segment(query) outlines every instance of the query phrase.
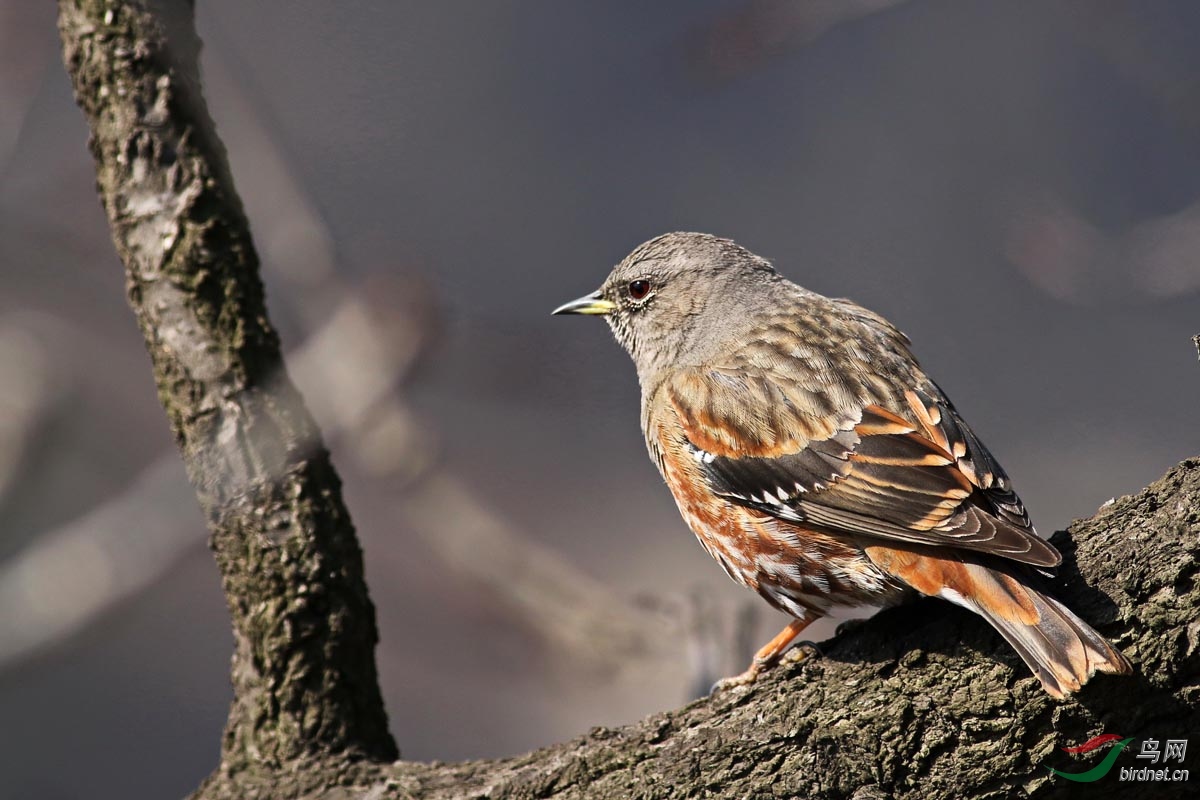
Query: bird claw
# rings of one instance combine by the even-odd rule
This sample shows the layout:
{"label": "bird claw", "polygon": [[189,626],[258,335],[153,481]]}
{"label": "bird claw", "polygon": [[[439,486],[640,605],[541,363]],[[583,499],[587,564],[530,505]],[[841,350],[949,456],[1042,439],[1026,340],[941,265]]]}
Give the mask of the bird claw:
{"label": "bird claw", "polygon": [[781,656],[771,661],[755,659],[747,669],[738,675],[722,679],[714,683],[709,693],[715,695],[736,688],[751,685],[756,682],[759,676],[765,671],[784,664],[796,664],[801,663],[813,657],[821,658],[825,656],[816,643],[806,640],[795,643]]}
{"label": "bird claw", "polygon": [[800,663],[811,658],[824,658],[825,655],[816,642],[805,640],[804,641],[796,642],[782,658],[780,663]]}
{"label": "bird claw", "polygon": [[757,679],[764,666],[759,662],[755,661],[743,672],[738,675],[725,678],[714,683],[710,690],[710,694],[714,695],[722,693],[735,688],[752,685]]}

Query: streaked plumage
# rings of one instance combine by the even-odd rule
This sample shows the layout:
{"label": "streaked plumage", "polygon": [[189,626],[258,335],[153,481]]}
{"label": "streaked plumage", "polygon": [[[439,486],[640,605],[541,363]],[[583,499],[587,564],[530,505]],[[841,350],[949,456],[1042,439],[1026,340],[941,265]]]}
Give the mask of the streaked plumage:
{"label": "streaked plumage", "polygon": [[616,267],[599,292],[561,308],[558,313],[602,313],[636,364],[642,389],[642,423],[648,447],[689,526],[727,574],[797,620],[759,652],[749,671],[730,682],[747,682],[780,657],[807,624],[838,606],[896,603],[911,591],[947,599],[981,614],[1006,638],[1055,697],[1078,689],[1095,671],[1130,672],[1126,658],[1068,609],[1032,587],[1034,569],[1057,566],[1062,557],[1036,533],[1007,475],[912,356],[907,338],[883,318],[848,301],[823,297],[779,277],[769,263],[730,241],[702,234],[674,233],[645,242]]}

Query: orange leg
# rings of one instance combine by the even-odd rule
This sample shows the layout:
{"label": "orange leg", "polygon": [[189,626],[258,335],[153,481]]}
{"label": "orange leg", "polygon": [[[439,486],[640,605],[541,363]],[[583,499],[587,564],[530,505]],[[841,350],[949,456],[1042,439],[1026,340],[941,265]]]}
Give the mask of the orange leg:
{"label": "orange leg", "polygon": [[715,693],[737,686],[753,684],[761,672],[774,666],[788,650],[807,626],[813,622],[815,618],[802,620],[798,619],[792,621],[778,634],[757,652],[748,668],[741,674],[718,681],[711,690]]}

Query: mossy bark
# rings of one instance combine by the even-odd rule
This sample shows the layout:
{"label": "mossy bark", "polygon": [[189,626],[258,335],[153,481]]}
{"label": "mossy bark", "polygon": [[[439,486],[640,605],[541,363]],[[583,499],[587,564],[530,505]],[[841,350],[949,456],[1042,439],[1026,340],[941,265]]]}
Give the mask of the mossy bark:
{"label": "mossy bark", "polygon": [[[1075,760],[1058,749],[1104,732],[1139,738],[1185,738],[1200,732],[1200,461],[1184,462],[1140,494],[1121,499],[1055,537],[1065,560],[1055,594],[1125,650],[1138,670],[1133,677],[1099,676],[1072,700],[1050,699],[1000,637],[979,619],[944,602],[922,601],[886,612],[823,645],[824,657],[773,671],[753,685],[615,730],[597,729],[578,739],[515,758],[454,764],[398,763],[381,704],[373,658],[376,630],[357,545],[335,474],[313,424],[283,370],[276,336],[267,320],[249,230],[199,89],[191,5],[185,1],[60,0],[60,25],[67,67],[90,126],[100,191],[128,277],[129,297],[150,351],[160,395],[210,526],[235,632],[234,693],[220,767],[196,793],[196,798],[721,798],[1182,797],[1196,784],[1126,783],[1113,775],[1084,787],[1052,776],[1046,766],[1080,772],[1096,758]],[[1200,775],[1195,749],[1182,766]]]}
{"label": "mossy bark", "polygon": [[176,1],[61,0],[58,17],[65,62],[90,130],[98,188],[126,274],[128,295],[150,354],[159,394],[207,520],[233,622],[235,645],[232,670],[235,697],[224,739],[222,771],[231,775],[334,754],[346,761],[393,759],[398,753],[388,731],[374,666],[375,616],[362,576],[361,554],[336,475],[314,423],[284,371],[278,338],[267,317],[257,258],[226,159],[201,95],[191,3]]}

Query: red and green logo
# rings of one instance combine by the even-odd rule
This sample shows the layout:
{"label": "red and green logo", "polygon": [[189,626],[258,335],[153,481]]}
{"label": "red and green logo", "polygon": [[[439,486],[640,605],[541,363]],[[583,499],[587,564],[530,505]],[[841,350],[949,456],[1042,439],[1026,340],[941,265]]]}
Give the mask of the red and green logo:
{"label": "red and green logo", "polygon": [[1104,734],[1094,737],[1080,746],[1060,748],[1065,752],[1076,755],[1089,752],[1114,742],[1116,743],[1102,761],[1090,769],[1084,772],[1074,773],[1064,772],[1048,766],[1049,771],[1060,777],[1077,782],[1093,782],[1105,776],[1112,768],[1119,754],[1132,742],[1133,738],[1123,738],[1115,734]]}

